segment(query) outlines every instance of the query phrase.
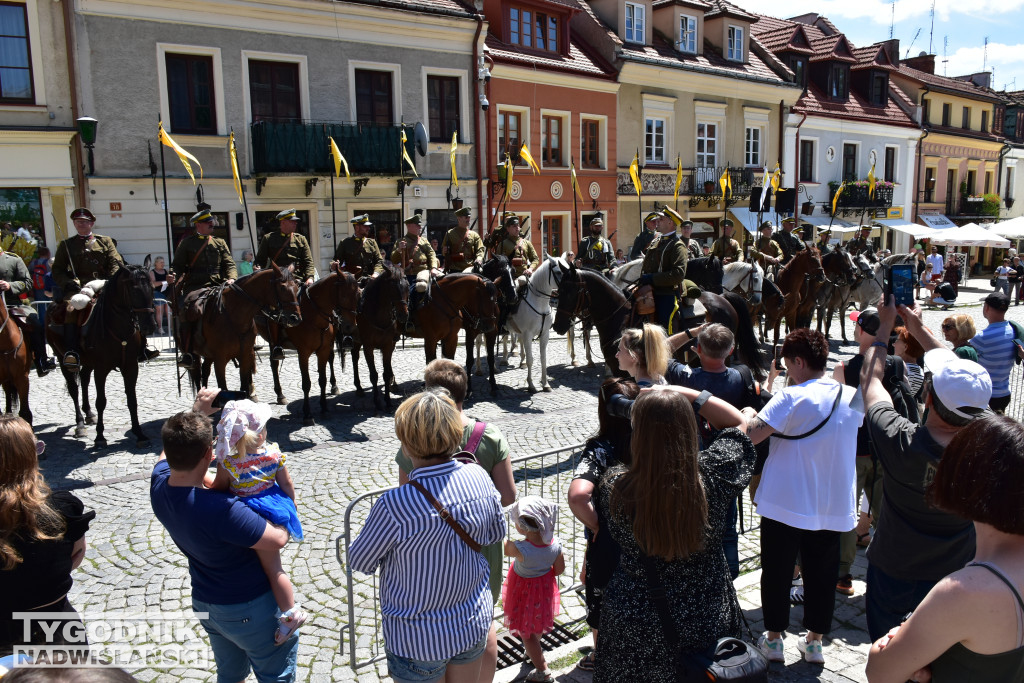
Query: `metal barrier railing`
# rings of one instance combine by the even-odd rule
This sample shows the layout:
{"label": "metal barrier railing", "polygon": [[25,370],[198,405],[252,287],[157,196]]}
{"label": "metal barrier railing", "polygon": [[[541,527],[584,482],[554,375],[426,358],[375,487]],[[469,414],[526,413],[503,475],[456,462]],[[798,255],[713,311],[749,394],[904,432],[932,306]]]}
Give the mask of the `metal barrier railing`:
{"label": "metal barrier railing", "polygon": [[[538,495],[559,503],[560,509],[557,534],[561,542],[567,570],[559,578],[559,585],[563,598],[563,616],[572,608],[583,606],[583,599],[576,591],[582,586],[577,580],[582,569],[586,544],[582,526],[565,504],[567,491],[584,445],[579,443],[512,459],[513,475],[520,495]],[[337,561],[344,568],[346,579],[347,611],[340,632],[340,653],[344,656],[347,642],[350,667],[357,670],[385,659],[379,600],[378,575],[355,575],[346,561],[350,546],[365,522],[371,507],[381,495],[397,487],[387,487],[364,493],[352,500],[345,509],[343,530],[335,540]],[[760,527],[747,491],[741,497],[741,534],[751,532]],[[740,547],[742,571],[749,571],[759,565],[756,553],[745,552],[742,541]],[[510,559],[505,558],[502,575],[507,575]],[[494,619],[501,619],[503,615],[498,613]]]}
{"label": "metal barrier railing", "polygon": [[1009,376],[1009,386],[1011,394],[1011,404],[1006,408],[1005,415],[1019,421],[1024,422],[1024,364],[1015,364]]}

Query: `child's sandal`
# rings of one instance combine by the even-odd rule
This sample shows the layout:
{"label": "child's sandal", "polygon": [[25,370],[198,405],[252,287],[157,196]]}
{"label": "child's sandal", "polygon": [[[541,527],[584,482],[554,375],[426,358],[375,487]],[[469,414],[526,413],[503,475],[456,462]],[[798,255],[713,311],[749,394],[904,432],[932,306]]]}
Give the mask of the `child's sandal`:
{"label": "child's sandal", "polygon": [[309,615],[296,606],[287,612],[281,615],[278,619],[279,624],[274,637],[274,642],[275,646],[279,646],[285,643],[306,621]]}
{"label": "child's sandal", "polygon": [[534,669],[524,680],[528,683],[553,683],[554,680],[550,670],[542,670]]}

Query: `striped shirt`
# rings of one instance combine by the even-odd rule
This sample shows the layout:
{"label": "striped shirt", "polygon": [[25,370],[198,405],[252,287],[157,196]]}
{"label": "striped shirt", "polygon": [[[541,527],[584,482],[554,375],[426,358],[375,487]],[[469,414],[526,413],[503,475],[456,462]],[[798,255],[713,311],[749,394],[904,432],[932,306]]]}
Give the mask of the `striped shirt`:
{"label": "striped shirt", "polygon": [[[409,484],[384,493],[373,505],[362,531],[349,550],[350,569],[370,575],[381,566],[380,599],[386,650],[394,655],[428,661],[447,659],[471,649],[486,636],[494,612],[489,585],[489,568],[485,557],[462,541],[420,492]],[[498,542],[507,532],[498,492],[482,467],[450,461],[441,464],[414,469],[409,478],[418,481],[445,507],[474,540],[483,545]]]}
{"label": "striped shirt", "polygon": [[1013,341],[1015,337],[1015,330],[1009,322],[1001,321],[989,324],[985,329],[974,336],[970,341],[970,345],[977,351],[979,364],[987,370],[990,376],[993,388],[992,393],[993,398],[1005,397],[1010,395],[1009,382],[1009,375],[1013,367],[1016,354],[1016,349]]}

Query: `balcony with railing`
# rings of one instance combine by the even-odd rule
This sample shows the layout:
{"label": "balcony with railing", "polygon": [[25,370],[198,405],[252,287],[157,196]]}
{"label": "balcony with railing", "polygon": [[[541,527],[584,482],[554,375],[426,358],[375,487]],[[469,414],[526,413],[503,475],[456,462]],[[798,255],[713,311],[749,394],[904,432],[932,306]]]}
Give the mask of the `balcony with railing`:
{"label": "balcony with railing", "polygon": [[[694,207],[702,201],[706,201],[710,204],[719,200],[722,193],[720,180],[727,168],[723,166],[683,167],[679,195],[688,197],[690,206]],[[650,196],[674,195],[677,176],[676,169],[660,167],[656,170],[641,169],[641,180],[642,194]],[[755,168],[728,167],[728,171],[732,189],[728,202],[730,206],[749,196],[755,183],[759,183],[762,172]],[[634,195],[636,191],[627,168],[619,168],[617,176],[617,194],[622,195]]]}
{"label": "balcony with railing", "polygon": [[[259,121],[251,124],[251,135],[253,172],[257,174],[292,173],[314,173],[325,174],[333,171],[328,138],[333,137],[352,174],[397,176],[401,173],[401,126],[330,122],[289,122]],[[412,130],[407,132],[406,150],[412,158],[414,152]]]}
{"label": "balcony with railing", "polygon": [[[876,184],[875,191],[872,196],[867,181],[855,181],[845,185],[837,203],[837,209],[861,209],[888,208],[892,206],[894,193],[894,184],[880,181]],[[839,187],[839,183],[829,182],[830,188],[827,209],[830,213],[833,200]]]}

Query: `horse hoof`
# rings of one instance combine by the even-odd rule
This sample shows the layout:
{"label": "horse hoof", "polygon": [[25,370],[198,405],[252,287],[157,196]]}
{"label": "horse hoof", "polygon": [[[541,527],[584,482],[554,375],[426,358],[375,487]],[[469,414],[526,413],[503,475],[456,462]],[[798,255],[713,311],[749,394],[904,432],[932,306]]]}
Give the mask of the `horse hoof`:
{"label": "horse hoof", "polygon": [[107,448],[108,444],[105,438],[97,438],[94,443],[95,450],[99,450]]}
{"label": "horse hoof", "polygon": [[84,426],[78,426],[75,430],[75,438],[83,438],[87,436],[87,431]]}
{"label": "horse hoof", "polygon": [[591,368],[595,367],[595,363],[592,361],[588,361],[587,363],[587,367],[591,367]]}
{"label": "horse hoof", "polygon": [[478,370],[477,369],[474,373],[475,376],[482,376],[485,374],[484,373],[482,369]]}
{"label": "horse hoof", "polygon": [[278,395],[277,398],[277,404],[280,405],[287,405],[287,401],[285,397],[282,395]]}
{"label": "horse hoof", "polygon": [[546,385],[542,387],[542,389],[543,391],[549,393],[552,391],[551,387],[548,385]]}
{"label": "horse hoof", "polygon": [[85,418],[85,423],[89,425],[94,425],[96,422],[95,416],[91,414],[87,414]]}
{"label": "horse hoof", "polygon": [[331,395],[338,395],[341,393],[339,387],[336,385],[332,385],[330,392]]}
{"label": "horse hoof", "polygon": [[311,417],[307,417],[303,419],[303,425],[306,426],[314,426],[315,422],[313,418]]}
{"label": "horse hoof", "polygon": [[361,388],[357,388],[359,389],[356,389],[356,396],[361,397],[365,396],[366,391]]}
{"label": "horse hoof", "polygon": [[519,368],[520,369],[522,369],[526,367],[526,364],[525,359],[524,361],[520,363]]}
{"label": "horse hoof", "polygon": [[141,448],[147,448],[152,444],[149,438],[144,437],[142,438],[138,438],[136,442],[136,447]]}
{"label": "horse hoof", "polygon": [[573,360],[571,364],[572,367],[579,367],[580,365],[579,361]]}

